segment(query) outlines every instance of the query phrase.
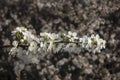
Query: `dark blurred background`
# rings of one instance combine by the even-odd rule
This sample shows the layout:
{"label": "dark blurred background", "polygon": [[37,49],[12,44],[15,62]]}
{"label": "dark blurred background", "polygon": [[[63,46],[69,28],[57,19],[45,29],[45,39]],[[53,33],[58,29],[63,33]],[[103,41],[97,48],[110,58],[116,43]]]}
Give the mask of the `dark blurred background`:
{"label": "dark blurred background", "polygon": [[[39,75],[39,73],[44,67],[41,67],[40,71],[36,70],[31,71],[33,72],[22,71],[21,73],[21,80],[120,80],[120,26],[120,0],[0,0],[0,80],[16,80],[16,76],[13,70],[13,64],[14,60],[10,60],[9,57],[8,53],[10,49],[10,48],[1,47],[5,45],[10,45],[13,39],[12,40],[11,32],[15,27],[22,26],[23,26],[37,32],[35,33],[39,35],[40,32],[52,32],[56,33],[61,32],[73,31],[77,32],[79,36],[94,34],[99,34],[100,36],[101,37],[107,41],[106,47],[105,51],[104,49],[101,53],[96,53],[96,54],[85,52],[81,52],[81,53],[76,55],[76,54],[71,55],[67,53],[66,54],[62,53],[54,54],[49,58],[51,59],[44,58],[49,61],[52,66],[54,66],[53,69],[58,69],[57,73],[52,74],[48,71],[44,74]],[[60,61],[66,64],[64,64],[59,67],[57,65]],[[88,64],[88,66],[93,66],[88,68],[83,64]],[[69,71],[69,66],[75,68],[70,70]],[[44,61],[40,66],[44,63],[48,64],[45,60]],[[46,68],[44,69],[49,69],[49,65],[45,67]],[[64,62],[64,59],[66,59],[67,63]],[[57,60],[55,61],[54,59],[56,56]],[[49,74],[52,77],[48,77]],[[31,73],[33,76],[29,75]],[[33,64],[31,68],[34,66]],[[89,72],[90,69],[90,74]]]}

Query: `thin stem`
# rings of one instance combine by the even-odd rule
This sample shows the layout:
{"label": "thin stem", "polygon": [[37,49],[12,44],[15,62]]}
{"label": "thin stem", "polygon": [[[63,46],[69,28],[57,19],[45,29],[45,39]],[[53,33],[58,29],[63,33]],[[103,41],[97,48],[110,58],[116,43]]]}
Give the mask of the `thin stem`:
{"label": "thin stem", "polygon": [[[4,48],[15,47],[12,45],[2,45],[4,46],[0,46],[0,48]],[[19,45],[18,46],[23,47],[27,47],[29,46],[23,45]]]}
{"label": "thin stem", "polygon": [[[1,46],[0,44],[0,48],[4,48],[15,47],[12,45],[5,45]],[[80,42],[67,42],[61,41],[59,42],[53,42],[56,43],[73,43],[78,44]],[[29,47],[26,45],[20,45],[20,44],[17,46],[24,47]]]}
{"label": "thin stem", "polygon": [[59,42],[53,42],[56,43],[75,43],[76,44],[80,42],[67,42],[61,41]]}

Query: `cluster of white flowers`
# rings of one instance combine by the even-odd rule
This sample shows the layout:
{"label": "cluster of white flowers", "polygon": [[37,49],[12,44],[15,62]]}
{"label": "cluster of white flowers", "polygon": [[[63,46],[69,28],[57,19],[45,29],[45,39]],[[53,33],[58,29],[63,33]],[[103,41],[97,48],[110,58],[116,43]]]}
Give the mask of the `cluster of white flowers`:
{"label": "cluster of white flowers", "polygon": [[27,51],[26,52],[27,55],[32,53],[37,54],[39,51],[39,53],[44,52],[49,52],[53,51],[55,54],[55,52],[64,51],[75,53],[80,53],[81,50],[88,50],[90,52],[100,52],[101,50],[101,49],[105,48],[105,45],[106,41],[100,38],[99,35],[91,35],[90,37],[86,36],[84,36],[81,38],[78,37],[76,32],[73,32],[69,31],[68,34],[62,33],[57,34],[53,33],[48,33],[44,32],[39,34],[41,35],[37,36],[33,34],[25,28],[23,27],[17,27],[12,33],[16,38],[17,39],[13,41],[13,46],[14,46],[11,50],[10,55],[11,53],[13,54],[18,52],[12,50],[18,49],[18,47],[22,47],[18,45],[20,45],[27,46],[27,48],[23,49]]}
{"label": "cluster of white flowers", "polygon": [[80,43],[81,43],[82,47],[83,48],[89,51],[89,52],[93,52],[93,53],[102,51],[100,50],[104,48],[105,48],[106,41],[100,38],[99,35],[91,35],[90,37],[84,36],[84,37],[79,39]]}
{"label": "cluster of white flowers", "polygon": [[[81,38],[78,37],[76,32],[71,32],[70,30],[67,34],[63,33],[57,33],[59,34],[52,33],[48,33],[44,32],[39,34],[41,35],[37,36],[35,35],[31,32],[25,28],[23,27],[17,27],[12,33],[14,37],[15,35],[15,39],[12,44],[13,44],[13,48],[11,50],[9,54],[14,55],[19,55],[18,58],[21,54],[23,56],[28,55],[26,56],[31,55],[32,57],[30,58],[35,60],[33,55],[38,56],[40,56],[37,54],[44,53],[53,52],[55,53],[61,51],[65,51],[71,53],[80,53],[81,50],[87,50],[87,51],[95,53],[96,52],[100,52],[102,48],[103,50],[105,47],[105,45],[106,41],[100,38],[99,35],[92,35],[88,37],[89,36],[84,36]],[[20,50],[22,50],[22,54],[21,52]]]}

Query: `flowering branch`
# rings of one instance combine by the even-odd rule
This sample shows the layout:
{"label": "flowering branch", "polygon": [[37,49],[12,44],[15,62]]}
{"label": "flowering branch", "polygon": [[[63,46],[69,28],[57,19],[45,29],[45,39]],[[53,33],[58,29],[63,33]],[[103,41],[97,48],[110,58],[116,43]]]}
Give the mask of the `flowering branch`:
{"label": "flowering branch", "polygon": [[12,44],[13,45],[13,49],[11,49],[11,53],[14,54],[13,52],[18,53],[17,51],[19,48],[17,47],[28,47],[26,51],[27,54],[33,53],[35,54],[39,52],[42,53],[52,51],[55,53],[61,51],[66,51],[71,53],[72,52],[76,53],[80,53],[81,50],[86,50],[90,52],[100,52],[101,50],[101,49],[105,48],[105,45],[106,41],[100,38],[99,35],[91,35],[90,37],[86,36],[84,36],[81,38],[80,39],[77,35],[77,33],[69,31],[68,34],[62,33],[57,34],[53,33],[48,33],[44,32],[39,34],[41,35],[37,36],[36,36],[26,29],[27,28],[21,27],[17,27],[12,33],[13,36],[15,36],[15,39]]}
{"label": "flowering branch", "polygon": [[63,33],[59,33],[57,34],[53,33],[49,33],[43,32],[39,34],[41,35],[35,35],[30,31],[23,27],[17,27],[13,32],[12,30],[12,34],[14,37],[14,42],[13,40],[12,45],[0,46],[3,47],[12,47],[9,53],[11,55],[16,56],[22,60],[25,64],[32,63],[38,63],[39,61],[39,57],[41,56],[40,54],[46,53],[44,54],[51,52],[56,53],[60,51],[63,51],[71,53],[79,53],[83,50],[88,50],[86,51],[92,52],[94,53],[99,52],[103,49],[105,48],[106,41],[99,37],[99,35],[95,35],[87,36],[86,35],[80,38],[78,37],[76,32],[71,32],[70,30],[67,34]]}

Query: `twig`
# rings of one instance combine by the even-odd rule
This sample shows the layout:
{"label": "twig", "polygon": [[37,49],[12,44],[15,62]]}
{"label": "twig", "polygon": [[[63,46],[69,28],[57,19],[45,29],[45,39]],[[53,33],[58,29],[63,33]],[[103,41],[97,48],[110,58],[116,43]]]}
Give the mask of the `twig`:
{"label": "twig", "polygon": [[[6,48],[13,47],[13,45],[5,45],[1,46],[0,44],[0,48]],[[18,46],[23,47],[27,47],[29,46],[23,45],[19,45]]]}
{"label": "twig", "polygon": [[[1,46],[0,44],[0,48],[4,48],[15,47],[12,45],[5,45]],[[61,41],[59,42],[53,42],[56,43],[73,43],[78,44],[80,42],[67,42]],[[23,47],[29,47],[27,45],[23,45],[19,44],[18,46]],[[48,43],[49,43],[49,42],[48,41]]]}

